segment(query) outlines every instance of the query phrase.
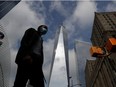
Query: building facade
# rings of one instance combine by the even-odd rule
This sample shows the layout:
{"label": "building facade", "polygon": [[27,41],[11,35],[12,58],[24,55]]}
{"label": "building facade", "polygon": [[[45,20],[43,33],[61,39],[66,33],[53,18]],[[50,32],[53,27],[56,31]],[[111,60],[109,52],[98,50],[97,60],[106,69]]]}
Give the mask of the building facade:
{"label": "building facade", "polygon": [[0,2],[0,19],[6,15],[14,6],[18,4],[21,0],[11,1],[13,0],[9,1],[7,0],[3,0],[1,1]]}
{"label": "building facade", "polygon": [[[53,42],[54,46],[52,48],[51,46],[50,52],[51,50],[51,54],[48,54],[52,56],[48,57],[48,55],[44,54],[44,56],[45,58],[49,58],[49,61],[46,61],[46,59],[44,61],[45,65],[46,63],[48,64],[46,69],[46,66],[43,66],[43,70],[45,77],[46,80],[45,87],[54,87],[57,85],[54,86],[55,83],[59,84],[59,85],[57,86],[63,85],[67,87],[70,87],[69,76],[70,78],[69,67],[69,59],[68,54],[69,56],[68,52],[67,33],[65,28],[63,27],[65,26],[60,26],[59,29],[57,29],[55,36],[55,38]],[[61,53],[63,49],[63,53],[65,57],[61,58],[61,57],[58,58],[57,49],[59,45],[58,42],[59,44],[59,40],[61,40],[63,47],[61,50]],[[56,77],[55,79],[58,78],[57,80],[54,80],[54,77],[55,75]],[[53,73],[55,72],[54,71],[56,72],[57,70],[57,75]],[[63,70],[59,72],[60,69],[65,69]],[[59,83],[61,84],[58,83],[60,82],[64,82],[63,84]],[[29,83],[27,87],[31,87],[29,85]],[[55,62],[58,60],[59,60],[59,61],[60,62]],[[61,79],[63,78],[64,80],[62,81]],[[64,61],[61,61],[61,63],[60,60],[62,60]],[[61,64],[60,66],[59,63]],[[56,67],[57,65],[57,69]],[[63,72],[65,73],[62,73]]]}
{"label": "building facade", "polygon": [[[8,38],[5,32],[5,31],[1,25],[0,26],[0,87],[9,87],[10,77],[11,66],[10,51],[8,40]],[[21,0],[13,1],[9,1],[3,0],[5,1],[0,1],[0,19],[4,17],[14,6],[18,4]]]}
{"label": "building facade", "polygon": [[[97,56],[95,61],[88,60],[86,63],[85,73],[86,81],[86,86],[89,87],[115,87],[116,85],[116,51],[111,52],[107,49],[106,45],[109,39],[112,38],[116,39],[116,12],[101,12],[99,13],[95,13],[95,17],[93,27],[91,38],[92,45],[94,46],[101,47],[103,49],[104,53],[108,53],[106,54],[112,53],[108,56],[100,57],[100,58],[98,57]],[[111,46],[113,46],[112,44]]]}
{"label": "building facade", "polygon": [[1,39],[0,40],[2,43],[0,46],[0,87],[9,87],[10,73],[11,66],[9,65],[11,65],[10,54],[10,50],[7,36],[2,26],[0,24],[0,33],[1,31],[4,35],[4,37],[5,38]]}
{"label": "building facade", "polygon": [[[69,63],[68,54],[68,50],[67,46],[68,48],[67,44],[68,46],[67,41],[67,33],[64,27],[62,26],[61,25],[60,29],[57,30],[56,33],[55,39],[53,52],[53,56],[51,64],[50,74],[49,83],[49,87],[63,87],[67,86],[65,87],[70,87],[69,78]],[[61,53],[59,53],[60,51],[63,56],[62,57],[58,55]],[[60,48],[61,44],[63,47],[64,48]],[[63,69],[62,71],[59,69]],[[58,84],[60,85],[55,85]]]}

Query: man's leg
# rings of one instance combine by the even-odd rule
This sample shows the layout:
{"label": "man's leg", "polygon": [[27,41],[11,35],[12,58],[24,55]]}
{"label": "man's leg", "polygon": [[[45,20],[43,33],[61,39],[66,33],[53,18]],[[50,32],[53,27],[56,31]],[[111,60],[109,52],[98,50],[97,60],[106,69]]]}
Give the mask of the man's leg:
{"label": "man's leg", "polygon": [[44,77],[42,69],[43,59],[42,57],[34,54],[32,57],[33,58],[33,62],[31,67],[30,78],[29,77],[30,81],[30,84],[34,87],[44,87]]}
{"label": "man's leg", "polygon": [[28,80],[28,70],[23,67],[18,66],[17,72],[14,84],[14,87],[26,87],[26,84]]}
{"label": "man's leg", "polygon": [[30,84],[34,87],[44,87],[44,76],[43,75],[42,68],[36,67],[38,66],[33,66],[31,72],[29,80],[30,78]]}
{"label": "man's leg", "polygon": [[44,82],[43,78],[34,78],[32,79],[31,77],[30,81],[30,85],[32,85],[34,87],[44,87]]}

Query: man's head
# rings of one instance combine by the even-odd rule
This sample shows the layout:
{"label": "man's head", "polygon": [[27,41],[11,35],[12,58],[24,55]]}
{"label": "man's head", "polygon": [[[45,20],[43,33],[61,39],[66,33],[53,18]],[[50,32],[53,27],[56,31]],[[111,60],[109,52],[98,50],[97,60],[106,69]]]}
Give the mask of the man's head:
{"label": "man's head", "polygon": [[46,34],[48,30],[48,27],[45,25],[40,25],[38,28],[38,32],[42,35]]}

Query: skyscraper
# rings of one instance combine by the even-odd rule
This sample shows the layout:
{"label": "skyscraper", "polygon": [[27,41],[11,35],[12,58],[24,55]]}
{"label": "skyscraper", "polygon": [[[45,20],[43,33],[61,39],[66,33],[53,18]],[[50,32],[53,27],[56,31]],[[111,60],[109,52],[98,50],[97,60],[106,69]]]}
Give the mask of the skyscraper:
{"label": "skyscraper", "polygon": [[[64,46],[64,51],[65,57],[64,55],[65,59],[64,57],[64,62],[62,63],[63,65],[58,65],[59,68],[61,68],[61,66],[64,66],[65,68],[65,74],[64,78],[63,75],[58,77],[60,77],[60,78],[58,82],[60,81],[61,83],[62,79],[61,78],[65,79],[64,83],[65,81],[64,85],[67,86],[68,84],[68,87],[70,86],[69,77],[69,63],[68,50],[67,36],[67,34],[63,26],[61,26],[60,29],[59,28],[57,32],[56,30],[56,34],[54,44],[53,55],[50,69],[50,74],[48,83],[48,87],[52,86],[55,87],[52,85],[50,85],[52,73],[54,70],[54,65],[56,64],[55,60],[56,60],[55,56],[57,53],[56,54],[56,50],[58,43],[59,35],[61,35],[62,33],[63,43],[62,43]],[[62,72],[58,72],[56,73],[61,73]],[[56,82],[54,81],[53,81],[54,83]],[[58,84],[61,85],[63,84]],[[62,48],[61,50],[63,50]],[[59,75],[61,74],[57,74]],[[53,84],[52,82],[51,84]]]}
{"label": "skyscraper", "polygon": [[89,59],[93,60],[93,59],[89,54],[89,49],[91,46],[91,44],[86,42],[80,41],[76,40],[78,41],[75,41],[75,48],[76,60],[75,58],[76,66],[76,75],[75,76],[77,80],[78,81],[72,84],[76,85],[73,87],[86,87],[85,80],[85,70],[86,60],[90,60]]}
{"label": "skyscraper", "polygon": [[91,60],[87,60],[86,65],[85,74],[86,72],[86,86],[89,87],[115,87],[116,85],[116,50],[115,52],[116,48],[115,49],[116,43],[115,45],[116,41],[116,12],[101,12],[99,13],[95,13],[95,17],[92,31],[91,39],[93,46],[99,47],[103,49],[104,54],[111,54],[108,56],[96,57],[96,60],[92,61]]}
{"label": "skyscraper", "polygon": [[7,36],[2,26],[0,24],[0,31],[4,34],[4,38],[0,40],[2,43],[2,45],[0,47],[0,87],[9,87],[10,73],[10,68],[11,70],[10,64],[10,60],[11,62],[10,57],[10,50]]}
{"label": "skyscraper", "polygon": [[[11,64],[10,61],[11,63],[10,56],[10,50],[7,36],[5,32],[5,31],[1,25],[0,26],[0,87],[9,87],[10,75],[10,71],[11,67],[10,64]],[[0,19],[6,15],[12,8],[20,2],[20,0],[18,1],[7,1],[3,0],[5,1],[0,1]]]}
{"label": "skyscraper", "polygon": [[0,1],[0,19],[6,15],[14,6],[18,4],[21,0],[11,1],[13,0],[9,1],[4,0]]}

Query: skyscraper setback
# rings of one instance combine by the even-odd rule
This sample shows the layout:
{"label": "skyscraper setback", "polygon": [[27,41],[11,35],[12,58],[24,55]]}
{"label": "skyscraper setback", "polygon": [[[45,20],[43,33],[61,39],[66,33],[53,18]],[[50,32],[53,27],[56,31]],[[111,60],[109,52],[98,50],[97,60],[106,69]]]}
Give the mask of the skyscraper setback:
{"label": "skyscraper setback", "polygon": [[95,13],[95,17],[93,27],[91,38],[92,44],[94,46],[102,48],[102,50],[103,50],[105,54],[111,54],[108,56],[96,57],[96,60],[87,60],[86,65],[85,74],[86,74],[85,78],[86,76],[86,86],[89,87],[115,87],[116,85],[116,50],[115,52],[116,48],[116,18],[116,12],[102,12],[98,13]]}

